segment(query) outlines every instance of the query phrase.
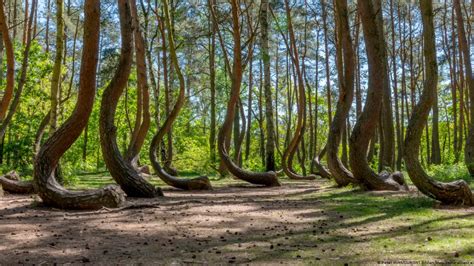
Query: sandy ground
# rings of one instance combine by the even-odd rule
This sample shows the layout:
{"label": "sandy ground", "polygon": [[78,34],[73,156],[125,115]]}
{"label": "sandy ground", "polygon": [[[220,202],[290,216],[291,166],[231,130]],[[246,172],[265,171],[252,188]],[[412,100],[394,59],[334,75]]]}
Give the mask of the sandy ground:
{"label": "sandy ground", "polygon": [[343,222],[346,217],[330,208],[335,203],[319,200],[314,196],[325,190],[331,189],[329,184],[322,181],[285,183],[283,187],[265,188],[233,185],[207,192],[183,192],[170,189],[164,190],[166,197],[155,199],[129,199],[130,203],[143,207],[117,210],[105,209],[94,211],[65,211],[43,207],[35,201],[35,196],[18,196],[10,195],[0,198],[0,265],[23,264],[100,264],[104,265],[117,264],[213,265],[232,264],[287,264],[291,265],[308,264],[345,265],[343,263],[371,261],[370,254],[359,256],[369,244],[364,234],[370,229],[357,223],[353,226],[345,226]]}
{"label": "sandy ground", "polygon": [[0,264],[24,263],[29,264],[71,263],[75,264],[88,263],[99,264],[122,263],[205,264],[250,263],[254,262],[265,263],[279,262],[290,263],[287,258],[280,260],[276,254],[283,249],[297,250],[299,245],[313,245],[308,243],[302,243],[286,247],[285,242],[292,234],[311,226],[318,214],[314,213],[314,201],[296,201],[290,199],[315,192],[321,184],[311,183],[294,183],[276,188],[259,188],[247,186],[222,187],[210,192],[184,192],[173,190],[165,190],[166,197],[152,200],[128,199],[134,204],[151,204],[147,207],[137,209],[86,211],[63,211],[39,206],[35,202],[34,196],[19,196],[9,195],[0,199]]}

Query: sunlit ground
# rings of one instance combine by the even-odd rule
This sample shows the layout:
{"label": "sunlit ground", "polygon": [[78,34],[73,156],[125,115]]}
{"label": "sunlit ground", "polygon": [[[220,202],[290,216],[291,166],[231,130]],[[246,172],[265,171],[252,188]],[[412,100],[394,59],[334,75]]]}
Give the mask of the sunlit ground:
{"label": "sunlit ground", "polygon": [[[144,208],[115,210],[107,209],[83,212],[67,212],[43,207],[35,201],[37,197],[19,196],[8,196],[0,200],[0,264],[19,263],[121,263],[140,262],[144,263],[215,264],[237,263],[250,264],[294,264],[395,263],[474,262],[474,208],[455,208],[442,206],[412,189],[411,193],[372,193],[362,192],[355,188],[334,188],[331,182],[322,180],[303,182],[284,180],[282,188],[258,188],[230,178],[219,180],[212,176],[215,189],[209,192],[182,192],[164,186],[153,177],[152,181],[163,187],[166,197],[157,199],[130,199],[131,204],[148,204]],[[75,188],[99,187],[112,182],[111,177],[95,174],[81,176]]]}

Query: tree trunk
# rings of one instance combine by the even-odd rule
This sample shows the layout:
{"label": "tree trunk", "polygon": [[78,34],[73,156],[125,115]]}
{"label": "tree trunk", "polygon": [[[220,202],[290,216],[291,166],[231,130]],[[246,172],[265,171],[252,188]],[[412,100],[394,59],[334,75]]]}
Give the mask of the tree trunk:
{"label": "tree trunk", "polygon": [[[240,91],[243,73],[243,64],[242,59],[239,14],[239,5],[237,0],[232,0],[231,5],[233,37],[233,55],[232,70],[226,58],[228,71],[231,75],[231,89],[230,98],[228,102],[224,122],[219,132],[218,139],[218,149],[221,160],[231,174],[238,178],[246,181],[250,183],[268,186],[278,186],[280,185],[275,172],[271,171],[264,173],[259,173],[248,171],[238,167],[231,159],[228,153],[226,142],[230,137],[234,115],[235,115],[236,107],[240,97]],[[222,38],[220,37],[221,46],[225,48]],[[213,11],[213,19],[216,19]]]}
{"label": "tree trunk", "polygon": [[349,21],[347,7],[347,0],[336,0],[335,5],[337,32],[337,62],[339,82],[339,98],[337,104],[335,113],[329,130],[327,144],[327,155],[328,167],[332,176],[339,186],[345,186],[351,183],[357,183],[352,174],[343,164],[338,156],[341,137],[345,129],[346,119],[349,113],[352,104],[354,93],[354,66],[355,64],[353,48],[350,33]]}
{"label": "tree trunk", "polygon": [[162,191],[146,181],[128,161],[124,160],[121,154],[116,141],[117,129],[114,123],[116,110],[119,99],[122,94],[128,80],[131,69],[133,49],[132,42],[133,31],[129,0],[118,0],[120,19],[120,23],[122,42],[121,52],[119,64],[113,78],[105,90],[102,97],[100,115],[100,139],[104,159],[108,169],[114,180],[118,183],[128,196],[135,197],[154,197],[162,195]]}
{"label": "tree trunk", "polygon": [[441,153],[439,137],[439,111],[438,100],[438,96],[436,93],[433,106],[432,117],[431,148],[431,158],[430,162],[433,164],[437,165],[441,164]]}
{"label": "tree trunk", "polygon": [[134,34],[135,47],[137,70],[137,91],[140,95],[136,98],[140,99],[137,105],[137,114],[134,131],[132,134],[132,138],[127,153],[127,159],[134,167],[138,167],[138,162],[140,150],[142,149],[147,133],[150,127],[151,118],[150,109],[150,101],[147,70],[145,43],[141,29],[135,1],[131,1],[131,11],[135,29]]}
{"label": "tree trunk", "polygon": [[252,133],[251,135],[252,123],[252,117],[253,87],[253,54],[252,51],[249,55],[248,80],[248,89],[247,110],[247,130],[245,150],[245,160],[248,160],[250,153],[251,139]]}
{"label": "tree trunk", "polygon": [[[20,70],[20,77],[18,82],[17,89],[9,107],[6,117],[1,121],[0,130],[0,139],[4,138],[6,131],[20,103],[20,101],[26,82],[28,68],[29,60],[29,56],[31,45],[31,40],[25,44],[22,56],[22,62]],[[16,29],[16,27],[13,28]]]}
{"label": "tree trunk", "polygon": [[[168,117],[170,113],[170,99],[171,95],[170,88],[170,83],[169,79],[171,75],[169,73],[169,68],[167,50],[167,39],[165,31],[165,23],[162,17],[157,14],[157,18],[159,22],[159,29],[161,34],[162,42],[162,48],[163,76],[165,103],[165,113]],[[165,171],[172,175],[177,175],[177,171],[171,166],[173,152],[172,149],[172,132],[170,129],[167,134],[167,139],[166,146],[163,140],[160,145],[162,161],[164,163],[164,167]]]}
{"label": "tree trunk", "polygon": [[386,47],[383,18],[382,5],[381,0],[374,0],[374,11],[375,11],[380,40],[379,41],[381,48],[381,54],[383,62],[384,79],[383,80],[383,93],[381,125],[382,129],[380,133],[383,137],[381,143],[381,154],[379,164],[379,170],[392,170],[394,167],[395,159],[395,145],[393,117],[392,99],[389,75],[389,67]]}
{"label": "tree trunk", "polygon": [[295,69],[297,80],[297,107],[298,111],[297,118],[297,122],[294,134],[288,146],[283,155],[282,162],[282,167],[284,171],[290,179],[303,180],[312,180],[316,178],[316,176],[312,174],[306,176],[295,173],[291,168],[294,155],[302,138],[305,131],[305,127],[306,99],[305,86],[300,66],[298,52],[295,35],[293,29],[291,16],[291,12],[288,0],[285,0],[285,7],[287,19],[287,24],[290,38],[289,43],[287,41],[287,46]]}
{"label": "tree trunk", "polygon": [[355,125],[350,138],[350,163],[355,179],[357,179],[365,189],[374,190],[401,190],[407,188],[404,182],[401,173],[395,173],[389,176],[376,174],[370,167],[367,160],[367,151],[369,144],[375,133],[380,116],[384,94],[384,76],[388,73],[385,68],[383,54],[384,45],[380,42],[383,40],[381,36],[380,28],[377,24],[377,19],[372,1],[359,0],[358,4],[365,40],[369,71],[369,82],[366,102],[362,112]]}
{"label": "tree trunk", "polygon": [[437,92],[438,70],[436,55],[435,38],[435,32],[433,22],[432,0],[421,0],[420,6],[422,15],[423,26],[424,48],[426,79],[424,85],[423,92],[418,103],[412,112],[407,131],[405,142],[405,160],[408,174],[413,182],[420,191],[426,195],[447,204],[456,204],[473,205],[474,201],[473,196],[468,184],[464,180],[460,180],[448,183],[438,182],[427,175],[419,161],[419,150],[424,127],[428,118],[430,110],[435,100],[435,95]]}
{"label": "tree trunk", "polygon": [[[214,165],[217,159],[216,154],[216,127],[217,129],[216,120],[216,75],[215,64],[216,42],[216,25],[212,19],[210,19],[210,23],[211,33],[209,41],[209,65],[210,77],[209,75],[210,83],[210,93],[211,97],[210,102],[210,121],[210,133],[209,137],[210,157],[212,165]],[[215,0],[208,0],[209,10],[215,4]]]}
{"label": "tree trunk", "polygon": [[34,193],[34,185],[32,181],[21,181],[19,176],[15,171],[11,171],[3,176],[0,176],[0,188],[3,187],[3,190],[10,193],[15,194],[29,194]]}
{"label": "tree trunk", "polygon": [[[3,121],[6,115],[9,106],[13,96],[14,85],[15,79],[14,77],[15,73],[15,64],[14,51],[12,41],[9,34],[9,28],[6,19],[4,11],[5,10],[4,6],[3,1],[0,1],[0,30],[2,34],[2,41],[4,45],[5,49],[7,63],[6,84],[4,93],[2,98],[0,102],[0,121]],[[3,74],[2,77],[3,80]]]}
{"label": "tree trunk", "polygon": [[313,160],[313,162],[316,167],[318,171],[316,174],[321,176],[322,178],[331,179],[332,176],[328,169],[321,163],[322,158],[326,155],[327,151],[327,144],[326,144],[316,157]]}
{"label": "tree trunk", "polygon": [[263,65],[264,79],[265,109],[266,135],[265,158],[265,166],[267,171],[275,171],[275,134],[273,112],[270,69],[269,38],[269,30],[268,15],[269,5],[268,0],[263,0],[261,3],[260,22],[261,28],[261,35],[260,42]]}
{"label": "tree trunk", "polygon": [[471,62],[470,49],[466,35],[466,30],[465,32],[462,14],[461,5],[459,0],[454,0],[453,2],[456,15],[457,24],[458,28],[458,35],[459,41],[460,51],[464,60],[464,64],[465,74],[467,85],[469,93],[469,99],[470,103],[469,109],[470,121],[469,125],[468,134],[465,145],[465,163],[468,169],[471,176],[474,176],[474,79],[472,71],[472,66]]}
{"label": "tree trunk", "polygon": [[332,124],[332,106],[331,85],[330,75],[329,58],[329,50],[328,46],[329,42],[328,37],[327,14],[326,8],[326,4],[325,0],[321,0],[322,11],[323,27],[324,32],[325,48],[325,60],[326,82],[327,91],[326,92],[327,96],[328,118],[328,124]]}
{"label": "tree trunk", "polygon": [[204,190],[213,189],[207,176],[202,176],[192,179],[181,179],[170,174],[161,167],[157,154],[157,149],[165,134],[167,134],[171,128],[185,102],[185,81],[181,71],[176,53],[173,35],[173,30],[171,22],[168,4],[168,0],[163,0],[163,7],[165,15],[165,21],[168,34],[168,41],[171,60],[177,74],[180,86],[178,98],[173,108],[166,119],[153,138],[151,142],[149,153],[151,163],[157,174],[164,182],[171,186],[185,190]]}
{"label": "tree trunk", "polygon": [[54,63],[52,76],[51,81],[51,108],[50,123],[51,133],[54,133],[57,127],[59,111],[59,99],[61,83],[60,84],[61,76],[62,62],[63,58],[64,42],[64,36],[63,5],[63,0],[56,0],[56,21],[57,25],[56,34],[56,44],[55,59]]}
{"label": "tree trunk", "polygon": [[[99,190],[83,191],[84,192],[66,190],[57,183],[54,177],[54,172],[61,156],[65,153],[80,135],[86,124],[91,113],[95,96],[96,82],[96,73],[98,57],[100,16],[100,1],[96,0],[86,0],[84,10],[85,10],[84,33],[84,42],[82,61],[80,75],[80,85],[77,103],[73,113],[65,123],[53,133],[40,150],[34,164],[34,176],[35,188],[42,199],[44,204],[58,208],[71,209],[97,209],[103,207],[118,207],[126,200],[123,193],[117,186],[109,186]],[[30,20],[27,40],[27,44],[31,42],[31,25],[32,21]],[[36,1],[34,1],[32,7],[33,11],[36,7]]]}
{"label": "tree trunk", "polygon": [[259,128],[259,153],[261,160],[262,164],[265,168],[266,163],[265,154],[265,139],[264,128],[264,124],[263,103],[263,71],[262,60],[259,60],[259,84],[257,97],[258,111],[258,118],[257,120]]}
{"label": "tree trunk", "polygon": [[47,127],[50,122],[50,119],[51,111],[49,111],[42,120],[39,126],[35,135],[34,148],[34,154],[33,158],[35,158],[40,150],[41,146],[41,142],[44,135],[45,131]]}

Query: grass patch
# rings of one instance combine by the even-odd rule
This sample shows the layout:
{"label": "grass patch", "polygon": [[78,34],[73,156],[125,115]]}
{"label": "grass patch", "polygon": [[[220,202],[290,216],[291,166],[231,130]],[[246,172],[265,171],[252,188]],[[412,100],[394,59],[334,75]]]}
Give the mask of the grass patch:
{"label": "grass patch", "polygon": [[[290,201],[287,205],[281,207],[282,214],[291,209],[301,210],[301,216],[306,218],[305,222],[292,228],[290,233],[260,237],[253,235],[244,235],[239,243],[248,243],[249,247],[247,251],[256,263],[288,263],[294,265],[321,264],[330,265],[346,263],[362,264],[383,262],[392,263],[461,263],[468,261],[474,262],[474,210],[467,208],[449,208],[441,206],[435,201],[415,191],[409,193],[387,192],[365,192],[355,188],[334,188],[331,184],[319,181],[313,185],[320,188],[308,192],[289,194],[261,200],[262,206],[271,206],[272,201],[281,200]],[[96,188],[115,183],[107,173],[79,174],[78,181],[73,187],[77,189]],[[449,181],[459,176],[450,172],[457,167],[434,167],[429,170],[440,180]],[[228,186],[243,183],[230,178],[221,179],[217,176],[210,176],[214,187],[223,190]],[[158,186],[166,187],[162,181],[155,177],[149,181]],[[236,250],[237,242],[222,248],[229,251]],[[290,187],[295,184],[283,178],[283,186]],[[275,249],[269,249],[270,244],[274,245]]]}

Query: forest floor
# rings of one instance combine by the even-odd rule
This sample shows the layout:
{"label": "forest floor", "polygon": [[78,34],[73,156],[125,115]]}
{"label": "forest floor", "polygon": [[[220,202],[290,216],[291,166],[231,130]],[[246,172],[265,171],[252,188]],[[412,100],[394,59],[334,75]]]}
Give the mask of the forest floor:
{"label": "forest floor", "polygon": [[[461,263],[474,262],[474,209],[444,207],[414,191],[407,193],[368,193],[349,188],[334,188],[330,182],[321,180],[304,182],[284,181],[282,187],[268,188],[254,187],[235,180],[227,179],[214,182],[215,190],[207,192],[184,192],[164,187],[166,197],[154,199],[129,199],[129,203],[140,204],[141,208],[114,209],[104,209],[96,211],[65,211],[43,207],[37,203],[36,196],[20,196],[8,195],[0,199],[0,264],[48,264],[57,263],[126,264],[131,263],[184,265],[189,264],[289,264],[293,265],[322,264],[330,265],[378,263]],[[105,177],[86,177],[77,187],[93,187],[111,181]]]}

